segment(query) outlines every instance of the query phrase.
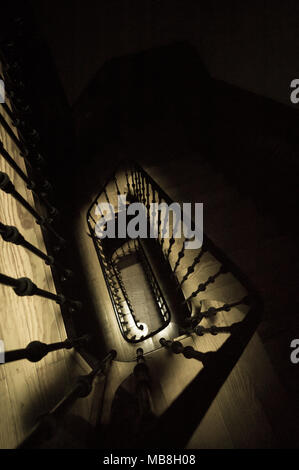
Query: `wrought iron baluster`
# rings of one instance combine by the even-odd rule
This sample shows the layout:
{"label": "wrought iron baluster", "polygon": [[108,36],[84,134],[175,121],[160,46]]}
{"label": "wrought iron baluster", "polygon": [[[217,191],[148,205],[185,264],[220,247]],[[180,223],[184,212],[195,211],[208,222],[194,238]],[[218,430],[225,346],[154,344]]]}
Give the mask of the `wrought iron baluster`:
{"label": "wrought iron baluster", "polygon": [[129,180],[129,177],[127,167],[125,170],[125,174],[127,186],[127,191],[129,195],[131,192]]}
{"label": "wrought iron baluster", "polygon": [[139,200],[141,199],[141,195],[140,178],[140,174],[138,170],[138,169],[137,167],[135,171],[136,177],[136,183],[137,195],[137,199]]}
{"label": "wrought iron baluster", "polygon": [[185,283],[191,274],[195,271],[195,267],[200,261],[203,255],[203,254],[207,252],[207,248],[203,245],[200,252],[194,259],[192,263],[188,268],[186,273],[179,284],[181,288],[184,283]]}
{"label": "wrought iron baluster", "polygon": [[232,308],[242,304],[246,305],[250,305],[250,296],[246,296],[240,300],[233,302],[229,304],[225,304],[219,307],[210,307],[205,311],[201,311],[189,318],[186,318],[186,321],[192,325],[196,325],[204,318],[210,318],[214,316],[219,312],[223,311],[225,312],[229,312]]}
{"label": "wrought iron baluster", "polygon": [[185,256],[185,244],[183,240],[183,244],[181,249],[179,253],[178,252],[178,257],[175,264],[173,271],[174,275],[176,271],[180,264],[181,259]]}
{"label": "wrought iron baluster", "polygon": [[[157,237],[157,241],[160,245],[161,243],[160,236],[162,237],[161,233],[160,235],[161,219],[161,211],[158,206],[158,220],[157,231],[158,229]],[[162,199],[160,193],[158,193],[158,205],[160,206]]]}
{"label": "wrought iron baluster", "polygon": [[106,187],[105,187],[103,192],[104,192],[106,200],[109,205],[110,212],[112,217],[114,218],[115,215],[113,209],[112,210],[112,205],[110,201]]}
{"label": "wrought iron baluster", "polygon": [[36,152],[36,145],[29,142],[25,140],[22,140],[22,136],[19,132],[19,136],[18,138],[7,122],[2,114],[0,112],[0,123],[9,136],[17,147],[19,151],[21,156],[26,160],[26,162],[31,169],[35,171],[41,171],[41,168],[36,166],[37,164],[40,165],[44,163],[43,157],[39,153],[33,158],[32,154],[27,148],[31,146]]}
{"label": "wrought iron baluster", "polygon": [[128,251],[131,256],[133,253],[133,249],[132,251],[130,240],[127,242],[128,247]]}
{"label": "wrought iron baluster", "polygon": [[166,340],[163,338],[160,339],[160,344],[164,347],[171,350],[173,353],[178,354],[183,354],[185,358],[189,359],[193,358],[196,359],[201,362],[205,365],[210,359],[211,358],[215,356],[215,352],[208,352],[204,353],[194,350],[193,346],[188,346],[184,347],[182,343],[177,341],[172,341]]}
{"label": "wrought iron baluster", "polygon": [[147,214],[147,218],[149,218],[150,214],[150,203],[149,186],[149,181],[147,177],[145,178],[146,184],[146,202]]}
{"label": "wrought iron baluster", "polygon": [[75,300],[67,299],[64,295],[60,294],[55,294],[51,292],[46,291],[37,287],[30,279],[25,277],[16,279],[5,275],[0,273],[0,284],[2,284],[13,288],[14,292],[19,296],[32,296],[34,295],[49,299],[54,301],[60,305],[66,305],[69,307],[69,311],[73,312],[80,310],[82,306],[81,302]]}
{"label": "wrought iron baluster", "polygon": [[61,270],[63,275],[63,280],[71,277],[73,273],[71,270],[63,268],[59,262],[52,256],[48,255],[44,253],[39,249],[27,241],[25,239],[20,233],[16,227],[12,226],[5,225],[0,222],[0,235],[4,241],[12,243],[16,245],[19,245],[23,247],[33,253],[39,257],[44,260],[47,265],[54,266]]}
{"label": "wrought iron baluster", "polygon": [[214,275],[209,277],[207,281],[204,283],[199,284],[198,288],[186,299],[185,299],[184,303],[186,303],[196,296],[201,292],[205,291],[207,286],[215,281],[215,280],[218,276],[222,274],[227,273],[227,269],[223,266],[221,266],[218,272]]}
{"label": "wrought iron baluster", "polygon": [[[174,221],[174,215],[172,219],[173,220],[172,227],[172,233],[169,242],[169,246],[166,254],[166,258],[169,262],[170,255],[172,250],[172,246],[174,245],[175,241],[175,235],[177,230],[177,226],[175,226]],[[181,223],[181,221],[177,223]]]}
{"label": "wrought iron baluster", "polygon": [[152,194],[152,199],[150,211],[149,216],[150,220],[150,224],[151,236],[154,236],[156,240],[157,238],[158,232],[156,232],[156,195],[154,187],[151,184]]}
{"label": "wrought iron baluster", "polygon": [[172,235],[169,241],[169,245],[166,255],[166,259],[167,257],[168,261],[171,253],[172,247],[175,242],[175,240],[173,236],[173,232]]}
{"label": "wrought iron baluster", "polygon": [[[1,105],[3,108],[5,112],[12,121],[14,118],[12,111],[6,103],[1,103]],[[1,76],[0,74],[0,78],[3,82],[3,80]],[[6,88],[7,90],[7,87]]]}
{"label": "wrought iron baluster", "polygon": [[126,256],[126,251],[125,253],[124,247],[125,246],[121,245],[121,249],[123,256]]}
{"label": "wrought iron baluster", "polygon": [[138,243],[136,239],[132,240],[134,241],[135,252],[137,252],[139,249]]}
{"label": "wrought iron baluster", "polygon": [[197,325],[197,326],[193,328],[194,333],[199,336],[203,336],[205,334],[211,334],[215,336],[215,335],[223,333],[233,333],[234,329],[238,327],[240,324],[240,322],[237,322],[230,325],[222,326],[212,325],[209,327],[204,327],[200,325]]}
{"label": "wrought iron baluster", "polygon": [[117,194],[118,195],[120,195],[121,194],[119,188],[117,180],[116,173],[113,175],[113,180],[116,188]]}
{"label": "wrought iron baluster", "polygon": [[50,224],[51,220],[47,219],[39,214],[37,212],[16,190],[13,184],[6,173],[0,172],[0,189],[9,194],[17,200],[35,219],[38,224],[46,228],[59,240],[60,244],[65,244],[65,240],[60,236],[55,231]]}
{"label": "wrought iron baluster", "polygon": [[144,205],[144,207],[146,203],[145,188],[145,178],[143,174],[144,173],[141,173],[141,177],[142,189],[142,202]]}
{"label": "wrought iron baluster", "polygon": [[90,213],[89,215],[89,220],[90,218],[95,225],[98,223],[96,221]]}
{"label": "wrought iron baluster", "polygon": [[[24,152],[24,150],[23,145],[10,127],[6,120],[5,119],[1,113],[0,116],[0,123],[11,139],[17,147],[18,147],[19,151]],[[31,163],[29,162],[28,162],[29,164]]]}
{"label": "wrought iron baluster", "polygon": [[132,195],[136,197],[136,186],[134,176],[134,169],[132,165],[130,168],[131,175],[132,185]]}
{"label": "wrought iron baluster", "polygon": [[139,201],[142,202],[143,202],[143,198],[142,183],[142,175],[139,169],[138,168],[138,173],[139,189]]}
{"label": "wrought iron baluster", "polygon": [[44,358],[48,353],[62,349],[80,348],[86,344],[90,341],[90,336],[86,335],[78,338],[69,338],[64,341],[48,344],[38,341],[34,341],[29,343],[26,348],[9,351],[5,352],[5,363],[7,363],[19,360],[26,359],[32,362],[37,362]]}
{"label": "wrought iron baluster", "polygon": [[58,212],[56,208],[51,205],[38,190],[35,183],[31,180],[28,177],[9,154],[5,149],[2,142],[0,140],[0,153],[7,162],[15,171],[26,184],[28,189],[30,189],[40,200],[49,210],[49,211],[52,216],[57,215]]}
{"label": "wrought iron baluster", "polygon": [[137,173],[135,165],[133,170],[134,182],[134,187],[135,193],[134,195],[137,200],[138,196],[138,188]]}
{"label": "wrought iron baluster", "polygon": [[165,217],[164,218],[163,228],[161,234],[161,248],[163,254],[163,247],[165,238],[167,231],[167,226],[169,222],[169,211],[167,211],[167,213]]}
{"label": "wrought iron baluster", "polygon": [[[96,210],[98,210],[100,214],[99,213],[100,217],[100,218],[104,217],[104,215],[101,207],[101,203],[97,200],[96,201]],[[98,215],[97,213],[96,215]]]}

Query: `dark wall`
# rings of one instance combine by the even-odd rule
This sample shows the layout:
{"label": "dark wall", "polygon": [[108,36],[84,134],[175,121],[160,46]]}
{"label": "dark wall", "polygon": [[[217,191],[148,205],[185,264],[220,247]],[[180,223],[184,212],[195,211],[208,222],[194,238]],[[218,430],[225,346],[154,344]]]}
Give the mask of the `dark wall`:
{"label": "dark wall", "polygon": [[35,12],[44,35],[50,46],[64,88],[70,103],[74,103],[101,66],[109,59],[180,41],[187,41],[196,47],[211,76],[289,105],[289,86],[292,79],[299,76],[297,55],[299,48],[299,3],[295,0],[225,0],[184,0],[145,0],[141,2],[130,0],[91,0],[87,1],[79,0],[32,0]]}

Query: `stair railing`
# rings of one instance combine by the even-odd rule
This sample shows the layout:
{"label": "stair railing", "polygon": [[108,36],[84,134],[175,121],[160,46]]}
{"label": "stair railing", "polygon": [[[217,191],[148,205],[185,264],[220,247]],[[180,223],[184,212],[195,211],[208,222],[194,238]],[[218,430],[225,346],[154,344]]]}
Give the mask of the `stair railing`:
{"label": "stair railing", "polygon": [[[45,161],[40,153],[39,136],[31,121],[31,110],[26,101],[26,88],[21,77],[22,67],[17,64],[15,57],[18,53],[18,47],[10,48],[10,39],[0,38],[0,67],[2,71],[0,78],[5,83],[6,97],[5,102],[0,104],[0,126],[17,149],[19,154],[24,160],[26,170],[22,169],[7,148],[6,141],[0,141],[0,158],[8,164],[31,192],[35,203],[31,203],[17,191],[9,176],[4,172],[0,171],[0,189],[13,199],[33,217],[41,229],[47,249],[51,254],[42,250],[28,241],[15,226],[6,225],[4,220],[0,221],[0,233],[3,243],[11,243],[29,251],[51,267],[54,280],[66,281],[72,278],[72,271],[65,268],[59,259],[59,253],[66,243],[64,239],[53,226],[54,217],[58,214],[57,209],[48,201],[48,193],[53,187],[43,175],[43,165]],[[78,312],[82,309],[82,303],[61,293],[50,292],[39,287],[28,277],[15,278],[0,272],[0,284],[12,288],[17,296],[39,296],[55,302],[61,306],[62,315],[66,314],[68,321],[68,327],[63,316],[66,326],[67,336],[65,340],[48,344],[38,341],[31,341],[25,348],[5,351],[1,355],[1,366],[14,361],[26,360],[33,362],[41,361],[46,355],[54,351],[74,349],[85,358],[92,367],[92,372],[86,376],[80,377],[69,393],[48,413],[42,417],[33,433],[20,447],[31,446],[37,437],[49,436],[57,424],[57,421],[78,398],[86,396],[90,393],[95,376],[104,371],[105,367],[116,357],[116,352],[112,349],[102,361],[98,362],[87,352],[92,338],[88,335],[76,336],[74,325],[68,314]],[[45,315],[45,311],[40,314]]]}

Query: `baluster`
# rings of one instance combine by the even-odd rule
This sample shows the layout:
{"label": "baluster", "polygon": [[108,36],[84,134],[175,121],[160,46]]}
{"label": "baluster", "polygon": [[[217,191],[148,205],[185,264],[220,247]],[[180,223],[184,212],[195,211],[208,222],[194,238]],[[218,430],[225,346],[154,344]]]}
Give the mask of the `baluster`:
{"label": "baluster", "polygon": [[126,256],[126,252],[125,251],[123,245],[121,245],[121,249],[123,257],[124,256]]}
{"label": "baluster", "polygon": [[250,298],[249,296],[245,296],[245,297],[238,301],[230,303],[231,304],[225,304],[219,307],[210,307],[205,311],[201,311],[197,313],[192,317],[190,318],[186,318],[186,321],[196,325],[198,323],[204,318],[210,318],[214,316],[219,312],[223,311],[228,312],[234,307],[242,304],[247,305],[251,304],[250,303]]}
{"label": "baluster", "polygon": [[169,262],[169,260],[172,249],[173,244],[174,246],[175,240],[175,235],[177,230],[177,226],[174,225],[174,215],[172,218],[173,221],[172,226],[172,232],[171,237],[169,241],[169,245],[168,250],[166,256],[166,260],[167,258]]}
{"label": "baluster", "polygon": [[136,199],[138,199],[139,193],[138,180],[138,176],[136,166],[134,166],[134,170],[135,186],[135,195]]}
{"label": "baluster", "polygon": [[80,348],[86,344],[90,341],[90,337],[87,335],[77,338],[69,338],[64,341],[48,344],[38,341],[34,341],[29,343],[26,348],[9,351],[4,353],[5,363],[7,363],[19,360],[26,359],[32,362],[37,362],[44,358],[49,352],[51,352],[62,349]]}
{"label": "baluster", "polygon": [[103,193],[104,192],[106,200],[109,205],[110,212],[113,218],[114,218],[115,215],[112,208],[112,204],[110,202],[109,197],[105,186]]}
{"label": "baluster", "polygon": [[9,154],[5,149],[1,140],[0,143],[0,152],[3,157],[15,171],[22,179],[30,189],[35,186],[35,183],[28,178],[28,177]]}
{"label": "baluster", "polygon": [[147,218],[149,218],[150,214],[150,204],[149,187],[149,181],[147,177],[146,178],[146,202],[147,214]]}
{"label": "baluster", "polygon": [[[30,157],[30,153],[27,149],[29,142],[22,139],[22,135],[20,133],[18,138],[7,122],[2,114],[0,114],[0,123],[12,140],[19,150],[20,154],[26,161],[26,162],[32,170],[36,170],[40,171],[40,168],[36,168],[36,164],[42,164],[45,162],[39,153],[35,158]],[[33,149],[35,146],[33,144]]]}
{"label": "baluster", "polygon": [[174,267],[173,271],[174,275],[176,271],[180,264],[181,259],[185,256],[185,244],[183,240],[183,244],[181,249],[179,253],[178,252],[178,257]]}
{"label": "baluster", "polygon": [[138,188],[137,175],[136,168],[134,165],[133,169],[134,185],[135,194],[134,195],[137,200],[138,197]]}
{"label": "baluster", "polygon": [[215,281],[215,280],[218,276],[227,272],[227,269],[223,266],[221,266],[218,272],[214,275],[209,277],[207,281],[204,283],[199,284],[198,288],[193,292],[192,293],[189,297],[185,299],[184,303],[186,303],[196,296],[201,292],[205,291],[207,286]]}
{"label": "baluster", "polygon": [[173,232],[172,235],[169,241],[169,245],[168,250],[166,256],[166,257],[169,261],[169,259],[171,253],[172,247],[175,242],[175,240],[173,236]]}
{"label": "baluster", "polygon": [[177,341],[172,341],[166,340],[163,338],[160,339],[160,344],[164,347],[172,351],[173,353],[178,354],[183,354],[185,358],[190,359],[192,358],[202,362],[205,366],[211,358],[215,356],[216,352],[208,352],[204,353],[194,350],[193,346],[188,346],[184,347],[183,344]]}
{"label": "baluster", "polygon": [[142,190],[142,202],[144,205],[144,207],[146,203],[145,188],[145,177],[143,173],[141,173]]}
{"label": "baluster", "polygon": [[138,189],[139,201],[142,202],[142,183],[141,174],[139,170],[140,169],[137,169],[138,181]]}
{"label": "baluster", "polygon": [[130,172],[131,172],[132,188],[132,194],[135,198],[136,196],[136,189],[135,191],[136,186],[134,176],[134,169],[131,165]]}
{"label": "baluster", "polygon": [[133,251],[131,247],[130,240],[129,240],[127,244],[128,246],[128,251],[131,256],[133,253]]}
{"label": "baluster", "polygon": [[7,276],[3,274],[0,274],[0,284],[8,286],[13,287],[14,292],[19,296],[31,296],[35,295],[55,301],[60,305],[65,305],[69,306],[69,311],[73,312],[80,310],[82,306],[81,302],[75,300],[67,299],[64,295],[60,294],[55,294],[44,290],[37,287],[30,279],[25,277],[17,279]]}
{"label": "baluster", "polygon": [[[12,121],[14,118],[14,117],[11,110],[7,104],[5,103],[1,103],[1,105],[3,108],[5,112]],[[1,76],[0,74],[0,78],[3,82],[3,80]],[[7,86],[6,89],[7,91]]]}
{"label": "baluster", "polygon": [[162,228],[161,239],[161,248],[163,254],[163,247],[165,238],[167,231],[167,226],[169,222],[169,211],[167,211],[167,215],[164,217],[163,230]]}
{"label": "baluster", "polygon": [[[9,136],[18,148],[20,152],[24,152],[24,150],[23,146],[20,141],[15,134],[6,121],[2,115],[1,113],[0,116],[0,123]],[[29,164],[31,163],[29,162],[28,162]]]}
{"label": "baluster", "polygon": [[116,188],[117,194],[118,195],[120,195],[121,194],[119,188],[116,176],[116,174],[113,175],[113,180]]}
{"label": "baluster", "polygon": [[[161,218],[161,211],[158,206],[158,224],[157,231],[158,229],[157,237],[157,241],[159,244],[161,243],[160,238],[160,234]],[[162,201],[162,199],[159,193],[158,194],[158,203],[159,207]]]}
{"label": "baluster", "polygon": [[203,245],[200,252],[194,259],[192,265],[189,266],[186,273],[180,283],[179,286],[182,287],[182,286],[187,280],[190,275],[194,272],[195,268],[196,265],[199,264],[200,261],[204,253],[207,252],[207,248]]}
{"label": "baluster", "polygon": [[73,273],[68,269],[63,268],[60,264],[54,257],[47,255],[40,250],[36,247],[27,241],[25,239],[20,233],[16,227],[12,226],[7,226],[0,222],[0,235],[4,241],[12,243],[16,245],[19,245],[23,247],[33,253],[39,257],[44,260],[47,265],[54,266],[61,270],[63,274],[63,280],[71,277]]}
{"label": "baluster", "polygon": [[125,174],[127,186],[127,193],[130,194],[131,192],[128,173],[127,167],[125,170]]}
{"label": "baluster", "polygon": [[[36,188],[36,184],[31,180],[28,177],[16,163],[6,150],[5,150],[2,142],[0,140],[0,153],[3,157],[27,185],[27,188],[31,190],[49,210],[49,211],[52,216],[57,215],[58,212],[56,208],[52,206]],[[46,180],[43,184],[49,184]]]}
{"label": "baluster", "polygon": [[[155,228],[156,230],[156,193],[154,188],[151,184],[152,194],[152,210],[150,213],[150,224],[152,227],[153,234],[156,235]],[[157,234],[158,236],[158,231]]]}
{"label": "baluster", "polygon": [[198,336],[202,336],[205,334],[209,334],[216,335],[219,333],[232,333],[233,329],[240,325],[240,321],[231,325],[224,326],[220,326],[212,325],[209,327],[204,327],[200,325],[197,325],[197,326],[193,328],[194,334],[195,332]]}
{"label": "baluster", "polygon": [[135,166],[135,172],[136,188],[136,194],[138,201],[140,198],[140,188],[139,173],[137,168]]}
{"label": "baluster", "polygon": [[0,172],[0,189],[7,193],[12,195],[33,217],[35,217],[36,221],[39,225],[44,226],[48,230],[58,239],[61,244],[65,244],[65,240],[57,234],[55,230],[50,226],[50,220],[43,217],[39,215],[36,211],[16,190],[13,184],[6,173]]}
{"label": "baluster", "polygon": [[100,218],[104,217],[104,215],[101,208],[101,202],[100,204],[98,200],[96,200],[96,204],[97,210],[98,210],[100,214]]}
{"label": "baluster", "polygon": [[96,221],[91,214],[89,214],[89,219],[91,219],[96,226],[97,223]]}

